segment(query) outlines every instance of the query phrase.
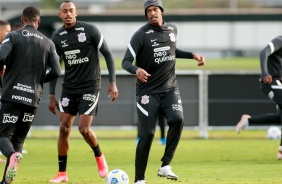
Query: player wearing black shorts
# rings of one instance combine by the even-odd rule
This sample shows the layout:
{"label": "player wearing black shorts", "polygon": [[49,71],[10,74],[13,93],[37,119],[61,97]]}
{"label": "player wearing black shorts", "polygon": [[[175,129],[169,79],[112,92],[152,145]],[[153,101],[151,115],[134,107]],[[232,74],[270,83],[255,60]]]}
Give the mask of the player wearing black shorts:
{"label": "player wearing black shorts", "polygon": [[[260,90],[272,100],[277,104],[279,116],[280,118],[280,122],[282,122],[282,36],[277,36],[269,42],[267,46],[262,49],[260,53],[260,64],[261,68],[260,83]],[[278,148],[277,158],[282,160],[282,138],[281,138],[279,147]],[[237,124],[237,129],[240,130],[244,129],[247,125],[247,121],[240,121],[238,125]],[[274,117],[272,116],[272,118],[276,118]]]}
{"label": "player wearing black shorts", "polygon": [[116,85],[116,80],[114,59],[108,46],[102,35],[96,26],[79,21],[76,20],[77,12],[75,5],[70,1],[64,1],[60,7],[59,15],[62,20],[64,25],[57,30],[52,36],[52,39],[55,44],[58,55],[61,56],[64,62],[65,70],[64,80],[62,86],[62,91],[60,99],[58,103],[55,97],[55,82],[50,83],[50,98],[49,109],[52,113],[56,114],[56,108],[59,107],[60,113],[60,128],[58,142],[58,159],[59,171],[55,177],[49,181],[55,183],[68,181],[66,170],[67,164],[67,159],[69,147],[69,136],[76,114],[79,114],[78,128],[84,139],[92,149],[96,160],[100,177],[106,177],[108,170],[108,168],[105,157],[100,148],[98,142],[98,140],[94,132],[90,127],[94,116],[97,112],[98,103],[101,85],[101,75],[99,59],[99,52],[101,52],[105,58],[109,73],[108,95],[112,97],[112,102],[118,97],[118,91]]}
{"label": "player wearing black shorts", "polygon": [[[177,180],[178,176],[171,171],[170,163],[173,158],[176,149],[180,139],[183,126],[183,111],[181,99],[176,79],[175,70],[175,66],[176,58],[185,58],[197,60],[199,66],[204,65],[205,59],[204,57],[191,52],[186,52],[176,48],[176,43],[177,29],[175,25],[163,21],[162,16],[164,11],[161,0],[147,0],[144,4],[145,15],[149,22],[139,29],[132,37],[125,54],[122,64],[123,69],[132,74],[136,74],[137,78],[136,89],[136,102],[140,126],[140,139],[137,145],[135,163],[135,184],[141,184],[145,183],[145,172],[147,165],[149,153],[154,136],[157,119],[158,114],[163,114],[167,120],[169,128],[167,135],[167,142],[164,154],[161,160],[162,164],[157,175],[170,179]],[[136,65],[131,64],[136,58]]]}
{"label": "player wearing black shorts", "polygon": [[[11,31],[11,27],[9,22],[8,21],[0,20],[0,48],[1,46],[3,41],[6,35]],[[5,72],[6,67],[5,64],[0,72],[0,100],[1,98],[2,89],[3,83],[3,79],[2,75],[3,76]],[[0,102],[0,106],[1,108],[1,104]]]}
{"label": "player wearing black shorts", "polygon": [[[2,42],[7,34],[11,31],[11,27],[9,22],[4,20],[0,20],[0,48],[2,43]],[[0,72],[0,100],[1,100],[1,96],[3,83],[3,79],[2,75],[3,76],[5,72],[6,67],[5,64]],[[5,163],[6,161],[0,158],[0,163]],[[0,102],[0,108],[1,106],[1,101]],[[0,154],[1,155],[2,155],[1,151]]]}
{"label": "player wearing black shorts", "polygon": [[[54,44],[51,40],[37,30],[40,23],[40,13],[38,9],[34,7],[28,7],[23,10],[21,21],[24,24],[24,28],[20,30],[11,32],[7,34],[0,49],[0,69],[6,64],[6,70],[4,76],[4,82],[1,101],[2,105],[0,113],[0,150],[7,159],[3,178],[0,184],[10,184],[15,178],[18,165],[22,157],[21,153],[23,148],[23,144],[34,118],[43,92],[43,83],[53,80],[59,76],[61,72],[58,57],[56,53]],[[47,69],[50,71],[46,74]]]}

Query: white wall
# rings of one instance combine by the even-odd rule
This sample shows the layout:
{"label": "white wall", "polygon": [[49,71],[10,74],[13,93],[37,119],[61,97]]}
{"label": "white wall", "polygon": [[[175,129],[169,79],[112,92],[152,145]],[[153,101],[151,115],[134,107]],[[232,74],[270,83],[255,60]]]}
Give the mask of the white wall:
{"label": "white wall", "polygon": [[[281,34],[282,32],[282,21],[277,22],[186,22],[172,22],[178,27],[178,48],[188,49],[203,50],[259,50],[266,46],[271,39]],[[107,22],[103,23],[99,22],[91,22],[99,28],[112,50],[124,50],[127,46],[131,37],[140,27],[147,22],[139,22],[135,23],[129,22]]]}

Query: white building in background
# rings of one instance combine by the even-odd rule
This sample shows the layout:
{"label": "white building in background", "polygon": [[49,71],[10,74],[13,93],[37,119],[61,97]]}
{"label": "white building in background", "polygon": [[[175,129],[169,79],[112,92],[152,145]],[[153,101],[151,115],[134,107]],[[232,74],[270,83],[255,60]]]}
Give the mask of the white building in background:
{"label": "white building in background", "polygon": [[[6,19],[6,18],[18,13],[20,10],[21,12],[24,7],[31,6],[35,6],[41,9],[40,4],[41,6],[41,1],[49,1],[47,0],[0,0],[0,16],[2,19]],[[110,5],[113,5],[113,3],[117,3],[123,0],[72,0],[76,5],[78,9],[86,9],[90,13],[94,11],[97,12],[101,11]]]}

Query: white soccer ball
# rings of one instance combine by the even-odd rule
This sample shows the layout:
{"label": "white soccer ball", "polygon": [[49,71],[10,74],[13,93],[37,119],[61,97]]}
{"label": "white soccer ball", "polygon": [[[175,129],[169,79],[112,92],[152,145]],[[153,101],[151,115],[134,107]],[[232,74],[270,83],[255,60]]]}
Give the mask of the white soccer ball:
{"label": "white soccer ball", "polygon": [[115,169],[111,171],[107,174],[106,179],[106,184],[129,184],[129,178],[128,176],[123,170],[119,169]]}
{"label": "white soccer ball", "polygon": [[272,127],[269,127],[267,131],[267,135],[268,139],[271,139],[276,140],[281,138],[281,130],[280,128],[275,126],[270,126]]}

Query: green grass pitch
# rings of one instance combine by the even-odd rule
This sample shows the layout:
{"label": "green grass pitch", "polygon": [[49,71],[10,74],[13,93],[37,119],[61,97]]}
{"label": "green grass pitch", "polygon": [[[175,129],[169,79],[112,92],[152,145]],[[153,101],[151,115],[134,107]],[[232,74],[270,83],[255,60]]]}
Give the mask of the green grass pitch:
{"label": "green grass pitch", "polygon": [[[151,150],[146,173],[146,179],[149,184],[166,184],[170,183],[193,184],[278,184],[282,183],[281,170],[281,162],[276,157],[279,140],[268,140],[266,137],[266,130],[247,130],[238,135],[233,131],[222,130],[209,132],[209,139],[198,139],[198,132],[191,130],[184,130],[182,136],[181,140],[172,163],[171,164],[173,170],[179,177],[179,181],[172,181],[157,176],[157,171],[161,164],[160,160],[164,150],[164,146],[158,144],[159,132],[157,131]],[[32,138],[27,138],[25,148],[29,152],[24,157],[19,167],[16,179],[12,184],[28,184],[32,183],[41,184],[47,184],[49,179],[55,176],[58,169],[57,158],[57,131],[44,130],[46,131],[32,130]],[[100,146],[106,157],[110,170],[118,168],[123,170],[129,175],[130,183],[133,183],[134,175],[135,139],[136,131],[132,130],[97,130],[96,133],[99,139]],[[101,184],[105,183],[105,179],[101,179],[97,172],[97,167],[91,150],[80,135],[76,129],[71,132],[70,147],[67,170],[69,179],[68,184]],[[5,164],[1,163],[0,165],[3,170]]]}
{"label": "green grass pitch", "polygon": [[[176,70],[217,70],[232,71],[237,70],[256,71],[260,71],[260,65],[259,58],[257,57],[239,57],[237,58],[222,58],[218,59],[214,58],[206,58],[205,66],[201,66],[201,67],[197,66],[197,62],[195,60],[187,59],[177,59],[176,64]],[[123,70],[121,66],[122,59],[118,58],[120,59],[115,59],[115,65],[117,70]],[[103,70],[107,70],[106,63],[103,57],[101,59],[101,69]]]}
{"label": "green grass pitch", "polygon": [[[149,184],[166,184],[170,183],[193,184],[278,184],[282,183],[281,170],[282,167],[281,162],[276,157],[279,140],[270,140],[266,139],[266,130],[262,131],[247,130],[238,135],[233,131],[209,131],[209,139],[198,139],[198,132],[184,129],[181,140],[172,163],[171,164],[173,170],[179,177],[179,181],[173,181],[157,177],[157,171],[161,164],[160,160],[164,150],[164,146],[158,144],[159,132],[157,131],[151,150],[148,164],[146,172],[146,179]],[[18,171],[17,176],[13,184],[47,184],[49,179],[53,178],[58,170],[57,155],[57,141],[58,131],[48,131],[32,130],[32,138],[27,138],[25,148],[29,154],[25,154]],[[134,167],[136,131],[122,130],[97,130],[96,133],[99,140],[100,146],[106,157],[110,170],[118,168],[123,170],[129,175],[130,183],[133,183],[134,177]],[[101,184],[105,183],[105,179],[101,179],[97,172],[97,168],[92,151],[84,141],[76,129],[71,132],[70,147],[67,169],[69,180],[68,184]],[[219,70],[230,71],[237,70],[260,71],[258,58],[234,58],[212,59],[206,58],[206,65],[203,67],[198,67],[196,61],[183,59],[177,60],[176,66],[176,70]],[[121,65],[121,59],[116,59],[116,66],[117,70],[122,70]],[[102,58],[101,63],[102,70],[107,70],[106,65]],[[0,163],[1,168],[3,173],[4,164]]]}

